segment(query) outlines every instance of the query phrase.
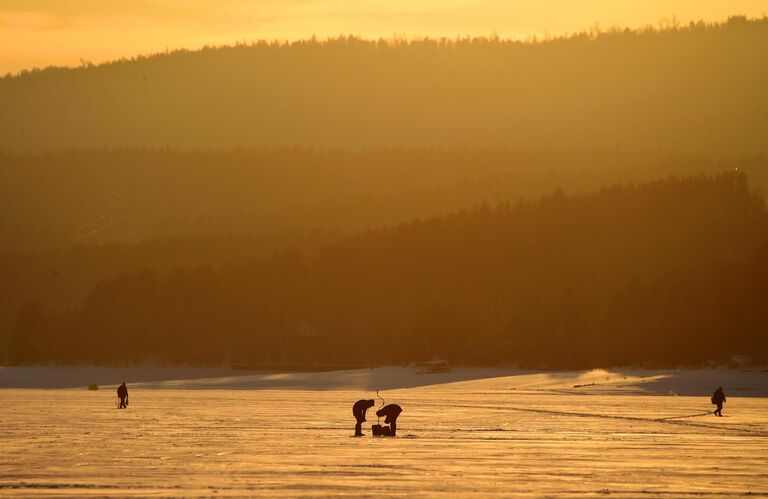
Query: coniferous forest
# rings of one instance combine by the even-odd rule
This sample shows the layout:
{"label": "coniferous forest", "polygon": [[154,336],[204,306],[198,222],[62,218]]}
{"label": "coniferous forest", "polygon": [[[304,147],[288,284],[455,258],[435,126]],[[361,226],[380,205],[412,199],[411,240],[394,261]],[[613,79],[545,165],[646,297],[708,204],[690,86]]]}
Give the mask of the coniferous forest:
{"label": "coniferous forest", "polygon": [[48,68],[0,78],[0,148],[14,151],[121,147],[190,150],[294,147],[372,149],[392,147],[457,147],[664,150],[712,156],[766,153],[765,131],[768,127],[765,104],[768,81],[768,19],[733,17],[721,24],[694,23],[662,29],[592,31],[533,43],[487,38],[397,41],[342,37],[326,41],[266,42],[144,56],[96,66],[84,64],[79,68]]}
{"label": "coniferous forest", "polygon": [[471,209],[342,237],[307,251],[285,250],[263,257],[244,257],[216,265],[198,264],[162,269],[150,266],[98,281],[78,305],[57,312],[37,300],[21,305],[9,345],[9,358],[16,363],[48,362],[125,364],[146,361],[207,364],[310,363],[374,364],[410,362],[438,357],[465,364],[515,363],[531,367],[575,367],[607,365],[729,362],[736,354],[758,362],[768,359],[768,219],[764,199],[750,191],[746,176],[735,171],[715,176],[697,176],[606,187],[591,193],[569,196],[559,190],[536,201],[476,205]]}
{"label": "coniferous forest", "polygon": [[724,23],[586,33],[528,43],[484,38],[451,40],[375,41],[352,38],[250,44],[162,54],[76,68],[46,68],[0,78],[0,362],[121,365],[140,363],[215,365],[311,364],[368,365],[402,364],[440,358],[459,364],[560,368],[629,365],[674,366],[768,361],[768,213],[762,193],[768,188],[768,19],[732,18]]}

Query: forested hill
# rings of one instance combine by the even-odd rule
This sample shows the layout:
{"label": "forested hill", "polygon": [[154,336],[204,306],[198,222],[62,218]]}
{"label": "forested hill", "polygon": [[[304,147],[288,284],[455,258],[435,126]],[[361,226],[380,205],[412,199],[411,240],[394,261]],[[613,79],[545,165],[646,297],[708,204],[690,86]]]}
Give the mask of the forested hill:
{"label": "forested hill", "polygon": [[364,152],[299,149],[260,151],[183,152],[159,150],[73,150],[48,153],[0,154],[0,254],[12,251],[44,251],[56,248],[172,237],[269,234],[280,231],[325,229],[347,231],[379,227],[453,211],[485,201],[492,202],[509,199],[536,198],[563,186],[570,193],[588,192],[607,184],[644,181],[669,175],[712,174],[735,168],[747,172],[753,185],[768,192],[768,156],[758,156],[725,162],[710,158],[624,153],[605,151],[547,151],[435,150],[391,148]]}
{"label": "forested hill", "polygon": [[621,31],[579,35],[535,44],[490,39],[390,42],[342,38],[325,42],[267,43],[169,53],[71,69],[53,68],[0,78],[0,149],[25,150],[127,146],[181,149],[275,148],[279,146],[369,148],[396,146],[611,148],[725,155],[768,153],[768,50],[768,18],[753,20],[735,18],[718,25],[698,24],[662,30]]}
{"label": "forested hill", "polygon": [[745,355],[756,363],[768,361],[768,215],[764,199],[750,191],[744,174],[730,172],[714,177],[671,178],[639,185],[619,185],[572,197],[558,191],[536,202],[500,203],[366,233],[329,243],[314,252],[284,252],[222,265],[179,267],[171,271],[149,268],[116,275],[97,283],[81,304],[60,311],[39,300],[20,305],[9,346],[10,361],[18,363],[55,362],[119,364],[152,360],[170,363],[308,363],[392,364],[440,357],[466,364],[518,363],[522,365],[557,368],[638,364],[671,365],[729,361],[734,355]]}

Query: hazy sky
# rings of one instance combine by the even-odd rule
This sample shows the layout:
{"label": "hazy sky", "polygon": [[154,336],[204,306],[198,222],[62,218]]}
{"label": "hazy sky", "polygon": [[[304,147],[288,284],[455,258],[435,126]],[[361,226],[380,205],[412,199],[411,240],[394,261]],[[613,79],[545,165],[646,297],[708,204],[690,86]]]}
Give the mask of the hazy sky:
{"label": "hazy sky", "polygon": [[262,39],[294,39],[312,36],[324,37],[345,34],[361,35],[366,37],[488,35],[496,33],[503,37],[524,38],[529,35],[559,34],[588,29],[596,24],[602,27],[656,25],[660,20],[674,16],[684,22],[692,20],[721,20],[736,14],[758,17],[768,13],[768,0],[127,0],[0,0],[0,74],[49,65],[78,65],[81,59],[96,62],[178,48],[197,48],[206,44],[224,44]]}

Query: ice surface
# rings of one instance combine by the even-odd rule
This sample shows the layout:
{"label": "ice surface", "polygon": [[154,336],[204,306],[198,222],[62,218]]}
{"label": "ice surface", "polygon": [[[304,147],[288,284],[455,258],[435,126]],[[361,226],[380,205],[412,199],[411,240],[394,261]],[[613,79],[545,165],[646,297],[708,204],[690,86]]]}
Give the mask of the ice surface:
{"label": "ice surface", "polygon": [[[58,389],[7,388],[0,390],[0,496],[26,495],[205,496],[450,495],[489,495],[653,497],[768,495],[768,401],[763,392],[768,386],[768,373],[723,371],[521,373],[496,370],[460,370],[438,374],[416,374],[414,370],[396,368],[327,373],[220,373],[187,371],[175,380],[172,371],[142,377],[140,370],[81,369],[82,387]],[[382,394],[388,403],[399,403],[405,410],[398,421],[398,438],[351,438],[355,427],[350,408],[356,399],[373,397],[377,382],[388,388]],[[72,371],[60,368],[0,368],[0,386],[25,386],[24,375],[38,370],[38,386],[47,374],[76,381]],[[127,411],[116,410],[114,387],[89,392],[84,386],[107,378],[114,383],[128,381],[131,403]],[[710,414],[709,392],[723,384],[728,398],[722,419]],[[377,419],[370,411],[365,433]]]}

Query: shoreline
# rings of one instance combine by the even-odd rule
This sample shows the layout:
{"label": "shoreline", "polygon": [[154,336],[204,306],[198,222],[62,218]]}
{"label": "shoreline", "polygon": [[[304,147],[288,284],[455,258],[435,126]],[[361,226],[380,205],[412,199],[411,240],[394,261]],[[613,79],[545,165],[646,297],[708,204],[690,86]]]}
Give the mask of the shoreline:
{"label": "shoreline", "polygon": [[98,389],[112,389],[124,381],[133,389],[207,390],[276,390],[345,391],[365,391],[424,388],[450,384],[458,388],[472,389],[479,382],[487,389],[522,392],[552,392],[583,395],[627,395],[708,396],[717,386],[723,386],[728,396],[768,397],[768,370],[764,368],[670,369],[645,369],[623,368],[559,371],[543,371],[488,367],[459,367],[440,372],[428,372],[422,366],[361,368],[355,369],[315,371],[243,370],[227,368],[162,367],[148,366],[124,367],[82,366],[0,366],[0,389],[86,389],[90,385],[98,385]]}

